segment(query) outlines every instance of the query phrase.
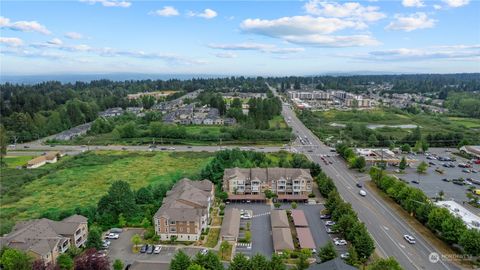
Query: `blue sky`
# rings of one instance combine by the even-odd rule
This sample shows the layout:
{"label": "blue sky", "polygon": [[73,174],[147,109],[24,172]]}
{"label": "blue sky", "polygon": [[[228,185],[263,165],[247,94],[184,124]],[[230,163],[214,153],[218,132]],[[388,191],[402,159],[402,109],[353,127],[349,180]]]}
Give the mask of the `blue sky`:
{"label": "blue sky", "polygon": [[480,72],[480,1],[467,0],[331,1],[316,0],[302,1],[142,1],[117,0],[84,0],[80,1],[2,1],[0,12],[0,56],[1,74],[10,75],[118,73],[123,72],[142,73],[244,75],[306,75],[333,72],[371,72],[435,73]]}

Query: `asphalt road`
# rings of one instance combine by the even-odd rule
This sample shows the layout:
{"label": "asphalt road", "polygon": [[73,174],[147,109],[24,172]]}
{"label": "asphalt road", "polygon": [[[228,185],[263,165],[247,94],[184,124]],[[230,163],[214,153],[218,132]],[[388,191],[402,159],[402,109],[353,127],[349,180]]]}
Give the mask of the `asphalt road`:
{"label": "asphalt road", "polygon": [[[311,146],[300,146],[296,149],[302,152],[313,161],[318,163],[326,174],[333,179],[342,198],[351,204],[361,221],[365,223],[368,230],[374,239],[377,251],[380,256],[385,257],[394,256],[404,269],[461,269],[450,262],[445,262],[441,260],[436,263],[429,262],[429,255],[433,252],[440,253],[418,233],[404,221],[387,205],[377,196],[372,192],[367,189],[367,197],[361,197],[358,193],[358,189],[355,185],[357,181],[361,180],[351,172],[343,161],[338,157],[334,157],[333,164],[325,166],[320,157],[323,155],[332,154],[329,147],[322,143],[296,116],[292,110],[288,105],[284,105],[282,113],[288,124],[298,136],[309,139]],[[403,238],[403,234],[409,234],[414,236],[417,240],[415,245],[408,244]],[[276,90],[271,88],[274,94]]]}

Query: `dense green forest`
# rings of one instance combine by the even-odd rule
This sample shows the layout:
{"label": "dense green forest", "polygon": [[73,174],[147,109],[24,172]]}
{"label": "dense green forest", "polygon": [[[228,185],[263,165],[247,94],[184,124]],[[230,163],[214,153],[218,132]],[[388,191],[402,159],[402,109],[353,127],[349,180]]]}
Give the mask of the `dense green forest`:
{"label": "dense green forest", "polygon": [[[311,85],[320,90],[327,89],[341,89],[346,91],[361,92],[367,90],[367,86],[373,83],[377,84],[388,83],[392,84],[392,92],[403,93],[417,93],[438,92],[442,91],[445,93],[452,91],[462,92],[463,91],[478,91],[480,88],[480,73],[462,73],[460,74],[419,74],[397,75],[365,75],[343,76],[333,76],[287,77],[267,78],[267,81],[282,85],[281,89],[286,89],[292,87],[296,89],[300,89],[300,84]],[[447,97],[444,94],[443,98]]]}

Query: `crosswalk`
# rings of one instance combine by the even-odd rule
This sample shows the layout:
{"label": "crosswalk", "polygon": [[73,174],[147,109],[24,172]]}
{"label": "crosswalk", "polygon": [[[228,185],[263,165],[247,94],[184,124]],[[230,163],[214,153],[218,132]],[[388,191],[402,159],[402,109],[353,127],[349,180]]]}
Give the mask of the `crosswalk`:
{"label": "crosswalk", "polygon": [[270,212],[267,212],[258,214],[252,216],[252,218],[263,216],[268,215],[270,215]]}
{"label": "crosswalk", "polygon": [[236,246],[239,247],[245,248],[247,249],[251,249],[252,244],[250,243],[242,243],[238,242]]}

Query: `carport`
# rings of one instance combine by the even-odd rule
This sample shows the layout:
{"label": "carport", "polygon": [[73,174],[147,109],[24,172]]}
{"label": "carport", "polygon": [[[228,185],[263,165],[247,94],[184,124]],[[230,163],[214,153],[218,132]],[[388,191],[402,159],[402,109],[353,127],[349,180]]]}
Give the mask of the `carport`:
{"label": "carport", "polygon": [[303,210],[293,209],[292,211],[291,209],[291,214],[295,227],[308,227],[308,223]]}
{"label": "carport", "polygon": [[239,233],[240,221],[240,213],[239,209],[235,208],[229,208],[225,210],[225,214],[223,220],[220,235],[222,242],[223,240],[230,241],[237,241]]}
{"label": "carport", "polygon": [[265,202],[266,200],[266,198],[264,194],[229,194],[228,196],[228,200],[231,202],[244,202],[248,201],[253,202]]}
{"label": "carport", "polygon": [[301,249],[312,249],[316,248],[310,229],[307,227],[298,227],[296,228],[297,236]]}
{"label": "carport", "polygon": [[272,210],[271,213],[271,224],[272,228],[288,228],[289,226],[288,218],[286,212],[286,210]]}
{"label": "carport", "polygon": [[304,202],[304,203],[308,202],[308,195],[295,194],[279,194],[277,200],[277,201],[284,202],[294,202],[292,201],[299,202]]}
{"label": "carport", "polygon": [[281,252],[285,250],[294,250],[294,246],[292,237],[291,232],[289,228],[273,228],[272,231],[272,235],[274,251],[277,252]]}

